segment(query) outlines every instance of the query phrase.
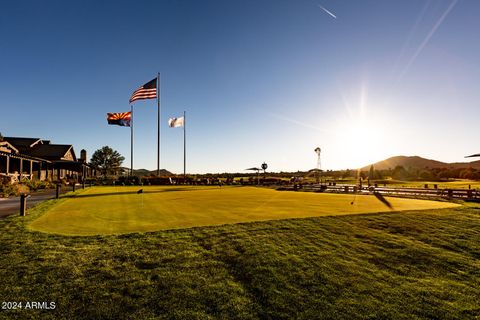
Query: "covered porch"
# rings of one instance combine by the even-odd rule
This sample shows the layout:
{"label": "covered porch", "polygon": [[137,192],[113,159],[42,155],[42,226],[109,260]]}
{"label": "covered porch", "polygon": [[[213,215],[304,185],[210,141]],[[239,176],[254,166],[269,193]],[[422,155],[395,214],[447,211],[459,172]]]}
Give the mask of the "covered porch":
{"label": "covered porch", "polygon": [[50,161],[21,154],[16,154],[4,151],[0,151],[0,178],[5,178],[12,183],[18,182],[24,179],[35,180],[33,179],[43,180],[47,180],[53,176],[53,167]]}

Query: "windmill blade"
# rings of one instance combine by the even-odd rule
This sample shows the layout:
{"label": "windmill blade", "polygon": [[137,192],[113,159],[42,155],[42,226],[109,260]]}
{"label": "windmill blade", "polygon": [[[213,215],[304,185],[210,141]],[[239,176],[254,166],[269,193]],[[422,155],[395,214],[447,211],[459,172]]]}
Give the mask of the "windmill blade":
{"label": "windmill blade", "polygon": [[465,156],[465,158],[476,157],[480,157],[480,154],[472,154],[474,155]]}

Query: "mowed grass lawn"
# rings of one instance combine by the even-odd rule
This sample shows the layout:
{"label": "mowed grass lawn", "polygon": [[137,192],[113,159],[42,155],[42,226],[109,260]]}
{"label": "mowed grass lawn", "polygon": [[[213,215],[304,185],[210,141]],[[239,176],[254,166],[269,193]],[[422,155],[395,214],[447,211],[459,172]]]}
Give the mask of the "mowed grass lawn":
{"label": "mowed grass lawn", "polygon": [[[94,187],[61,200],[46,213],[30,224],[32,230],[69,235],[83,235],[114,234],[134,232],[145,232],[181,228],[259,221],[332,215],[338,215],[421,209],[436,209],[457,206],[453,203],[399,198],[386,198],[393,208],[390,208],[373,196],[364,195],[355,197],[350,194],[327,194],[300,192],[282,192],[266,188],[246,187],[195,187],[191,186],[179,187],[146,186],[142,187]],[[143,189],[143,193],[137,193],[138,189]]]}
{"label": "mowed grass lawn", "polygon": [[463,206],[453,208],[373,214],[330,216],[268,221],[131,234],[92,236],[69,236],[31,231],[27,226],[57,208],[57,201],[53,200],[37,206],[27,217],[11,217],[0,221],[0,301],[32,302],[55,302],[55,310],[0,310],[0,319],[367,319],[479,319],[480,313],[480,208]]}

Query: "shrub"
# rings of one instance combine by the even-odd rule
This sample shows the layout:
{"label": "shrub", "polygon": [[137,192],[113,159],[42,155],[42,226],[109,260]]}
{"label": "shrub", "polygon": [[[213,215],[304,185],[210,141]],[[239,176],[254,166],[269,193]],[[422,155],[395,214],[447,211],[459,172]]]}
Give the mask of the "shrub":
{"label": "shrub", "polygon": [[29,193],[30,190],[29,190],[28,186],[21,184],[8,184],[4,185],[2,184],[0,188],[1,188],[0,193],[3,197],[16,196],[20,195],[22,193]]}
{"label": "shrub", "polygon": [[117,183],[119,183],[125,185],[140,185],[141,183],[141,179],[137,176],[127,177],[129,176],[121,176],[120,178],[119,176]]}
{"label": "shrub", "polygon": [[54,184],[48,181],[33,180],[23,179],[20,184],[27,186],[30,190],[35,191],[41,189],[49,189],[54,188]]}

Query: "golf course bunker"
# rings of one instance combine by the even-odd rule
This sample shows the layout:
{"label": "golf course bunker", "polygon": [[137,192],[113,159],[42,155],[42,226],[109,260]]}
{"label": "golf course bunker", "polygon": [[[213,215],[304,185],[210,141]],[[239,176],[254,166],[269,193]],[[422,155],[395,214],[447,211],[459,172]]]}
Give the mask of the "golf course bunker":
{"label": "golf course bunker", "polygon": [[444,202],[386,197],[391,208],[372,195],[358,195],[352,205],[353,194],[338,194],[278,191],[266,188],[247,187],[165,186],[123,186],[121,187],[92,187],[73,196],[61,199],[44,214],[28,225],[32,230],[65,235],[95,235],[158,231],[163,230],[269,220],[369,213],[414,210],[438,209],[459,206],[451,203]]}

